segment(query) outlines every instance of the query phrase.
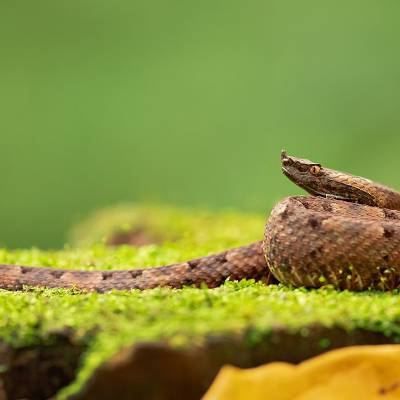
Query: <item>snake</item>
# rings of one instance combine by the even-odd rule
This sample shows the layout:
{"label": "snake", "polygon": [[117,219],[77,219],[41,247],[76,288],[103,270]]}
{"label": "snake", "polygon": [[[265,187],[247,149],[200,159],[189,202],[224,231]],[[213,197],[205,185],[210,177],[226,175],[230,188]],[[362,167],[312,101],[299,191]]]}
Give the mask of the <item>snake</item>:
{"label": "snake", "polygon": [[291,181],[308,192],[308,196],[290,196],[279,202],[272,210],[266,224],[263,240],[203,257],[166,266],[120,270],[80,270],[58,269],[54,267],[35,267],[10,264],[0,265],[0,288],[13,291],[20,290],[26,287],[66,288],[104,293],[113,290],[149,289],[160,287],[181,288],[185,286],[206,286],[213,289],[228,280],[251,279],[297,287],[317,288],[328,285],[337,289],[357,291],[368,290],[392,290],[400,286],[400,193],[388,187],[365,178],[327,168],[318,163],[288,155],[281,151],[281,170]]}

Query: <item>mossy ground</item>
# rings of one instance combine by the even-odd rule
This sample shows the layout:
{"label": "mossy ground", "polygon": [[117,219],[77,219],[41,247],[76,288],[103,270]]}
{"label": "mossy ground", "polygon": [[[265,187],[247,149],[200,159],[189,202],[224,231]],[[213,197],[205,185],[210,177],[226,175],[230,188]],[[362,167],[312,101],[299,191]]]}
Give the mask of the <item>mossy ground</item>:
{"label": "mossy ground", "polygon": [[[45,341],[54,332],[67,329],[73,333],[74,339],[86,346],[77,380],[59,395],[64,397],[78,388],[94,368],[124,346],[140,341],[166,341],[175,346],[184,346],[201,342],[207,336],[246,333],[249,344],[257,342],[262,335],[277,326],[307,334],[307,327],[317,323],[326,326],[339,326],[349,330],[360,328],[381,332],[400,339],[400,294],[396,292],[389,293],[367,292],[360,293],[338,292],[328,288],[316,290],[294,289],[278,285],[267,286],[251,281],[229,282],[217,289],[197,288],[185,288],[180,290],[158,289],[145,291],[113,292],[107,294],[81,293],[71,290],[49,290],[29,289],[19,292],[0,291],[0,338],[16,348]],[[181,235],[176,234],[173,241],[137,248],[123,246],[116,248],[108,248],[102,244],[96,244],[83,248],[67,248],[61,251],[18,250],[10,251],[4,249],[0,251],[0,263],[7,263],[92,269],[131,268],[135,266],[158,265],[189,258],[260,239],[262,235],[263,218],[232,213],[217,214],[184,212],[171,209],[154,209],[154,215],[163,215],[170,226],[176,223],[182,228]],[[174,232],[179,233],[175,225]]]}

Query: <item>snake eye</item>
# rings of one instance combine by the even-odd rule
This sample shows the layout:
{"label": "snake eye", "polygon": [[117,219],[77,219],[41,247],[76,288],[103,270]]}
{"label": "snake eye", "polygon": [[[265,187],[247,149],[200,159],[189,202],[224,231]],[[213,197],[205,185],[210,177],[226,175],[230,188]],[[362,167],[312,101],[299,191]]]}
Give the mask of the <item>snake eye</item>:
{"label": "snake eye", "polygon": [[312,165],[310,168],[310,173],[313,175],[317,175],[319,174],[321,169],[320,166],[316,165]]}

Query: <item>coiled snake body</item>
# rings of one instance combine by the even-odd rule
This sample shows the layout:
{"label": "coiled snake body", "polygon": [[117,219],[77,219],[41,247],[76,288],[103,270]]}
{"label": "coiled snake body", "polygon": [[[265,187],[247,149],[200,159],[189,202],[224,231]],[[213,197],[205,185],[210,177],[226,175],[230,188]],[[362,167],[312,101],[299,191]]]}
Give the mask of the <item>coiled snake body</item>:
{"label": "coiled snake body", "polygon": [[201,258],[167,266],[141,269],[110,271],[90,271],[68,270],[10,265],[0,265],[0,289],[19,290],[25,286],[74,288],[85,290],[103,292],[111,290],[148,289],[160,286],[179,288],[185,285],[199,285],[203,283],[210,287],[216,287],[227,279],[236,280],[247,278],[270,280],[270,272],[281,283],[295,286],[318,287],[329,284],[339,289],[360,290],[370,289],[389,290],[400,287],[400,210],[400,193],[366,179],[324,168],[320,164],[289,156],[283,151],[281,157],[282,170],[286,176],[314,196],[295,196],[286,198],[275,206],[266,225],[264,240],[245,246]]}

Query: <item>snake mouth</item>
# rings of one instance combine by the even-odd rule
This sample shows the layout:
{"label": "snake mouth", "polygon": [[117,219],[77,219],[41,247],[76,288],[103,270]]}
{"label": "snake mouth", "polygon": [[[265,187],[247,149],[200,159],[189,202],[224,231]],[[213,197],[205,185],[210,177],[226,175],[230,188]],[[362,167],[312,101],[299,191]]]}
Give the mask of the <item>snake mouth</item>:
{"label": "snake mouth", "polygon": [[304,189],[310,194],[317,197],[322,197],[337,200],[352,202],[352,199],[350,198],[345,197],[337,195],[330,193],[319,192],[313,189],[309,188],[304,188],[303,186],[303,190]]}

